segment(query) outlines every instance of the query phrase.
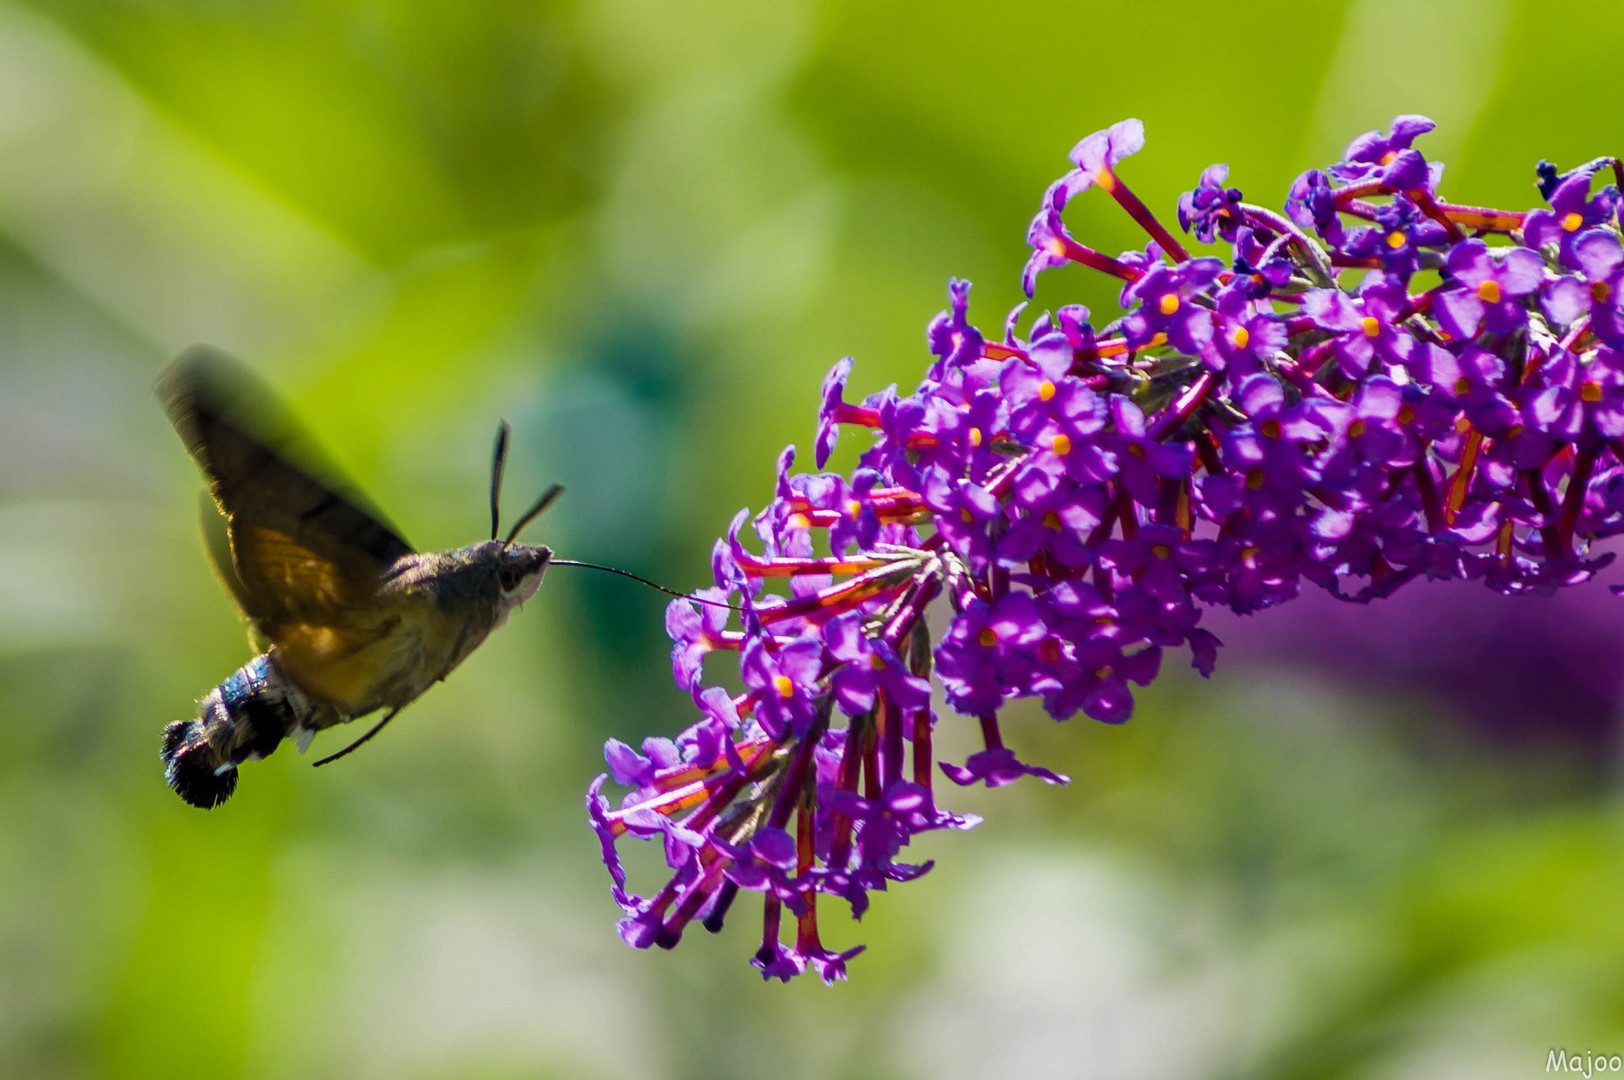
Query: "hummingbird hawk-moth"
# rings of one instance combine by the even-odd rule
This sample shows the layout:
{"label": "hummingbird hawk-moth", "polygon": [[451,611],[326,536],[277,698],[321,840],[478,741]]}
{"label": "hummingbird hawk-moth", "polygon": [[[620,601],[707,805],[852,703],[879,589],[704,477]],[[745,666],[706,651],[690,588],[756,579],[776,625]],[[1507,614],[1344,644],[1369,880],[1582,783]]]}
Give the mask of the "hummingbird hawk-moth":
{"label": "hummingbird hawk-moth", "polygon": [[212,808],[233,794],[240,763],[269,755],[285,738],[297,739],[302,753],[316,732],[383,710],[383,718],[355,742],[316,765],[340,758],[373,736],[404,707],[451,671],[539,587],[554,555],[549,547],[516,542],[517,534],[563,491],[554,484],[499,541],[499,494],[508,441],[507,425],[499,426],[491,477],[491,539],[449,551],[418,553],[335,470],[318,468],[316,454],[298,448],[298,428],[246,368],[214,349],[195,348],[168,365],[159,381],[159,394],[167,414],[207,481],[214,508],[205,510],[207,545],[216,569],[249,624],[256,655],[198,702],[197,718],[170,723],[163,732],[161,756],[168,785],[193,807]]}

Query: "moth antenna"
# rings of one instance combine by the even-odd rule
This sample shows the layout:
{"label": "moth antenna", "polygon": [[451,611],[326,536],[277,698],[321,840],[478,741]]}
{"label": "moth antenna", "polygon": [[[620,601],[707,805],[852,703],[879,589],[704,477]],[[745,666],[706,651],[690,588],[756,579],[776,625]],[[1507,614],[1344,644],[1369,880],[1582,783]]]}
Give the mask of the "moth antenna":
{"label": "moth antenna", "polygon": [[553,501],[563,493],[564,489],[562,485],[554,484],[544,491],[534,504],[518,520],[508,534],[503,543],[505,547],[512,544],[523,528],[545,511]]}
{"label": "moth antenna", "polygon": [[505,419],[499,421],[493,454],[490,491],[491,533],[490,539],[494,541],[498,537],[500,492],[504,474],[510,439],[510,428]]}
{"label": "moth antenna", "polygon": [[723,602],[705,599],[674,590],[622,569],[582,561],[553,558],[549,562],[549,566],[572,566],[597,570],[621,576],[635,581],[661,592],[702,605],[725,608],[735,611],[744,611],[741,607]]}

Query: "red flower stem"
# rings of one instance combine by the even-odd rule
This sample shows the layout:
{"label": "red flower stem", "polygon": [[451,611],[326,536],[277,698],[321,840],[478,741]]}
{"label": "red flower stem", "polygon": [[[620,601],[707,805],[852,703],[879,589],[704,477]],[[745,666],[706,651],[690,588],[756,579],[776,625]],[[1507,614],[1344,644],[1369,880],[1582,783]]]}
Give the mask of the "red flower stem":
{"label": "red flower stem", "polygon": [[1562,532],[1550,494],[1543,480],[1542,469],[1530,469],[1522,473],[1529,491],[1530,500],[1543,522],[1539,529],[1544,549],[1544,556],[1548,559],[1571,559],[1571,551],[1564,545]]}
{"label": "red flower stem", "polygon": [[1389,190],[1379,181],[1366,181],[1356,184],[1350,184],[1340,189],[1333,189],[1332,193],[1334,201],[1340,206],[1345,203],[1366,196],[1383,194]]}
{"label": "red flower stem", "polygon": [[1129,282],[1135,282],[1143,276],[1143,272],[1087,247],[1068,237],[1056,235],[1048,239],[1047,248],[1052,255],[1064,258]]}
{"label": "red flower stem", "polygon": [[1335,340],[1329,340],[1316,343],[1303,349],[1296,362],[1296,367],[1310,378],[1316,377],[1325,364],[1335,353]]}
{"label": "red flower stem", "polygon": [[872,408],[847,404],[842,402],[835,407],[832,418],[839,423],[876,428],[880,426],[881,420],[878,410]]}
{"label": "red flower stem", "polygon": [[880,713],[874,713],[875,724],[866,725],[862,734],[862,742],[864,797],[872,801],[881,798],[882,790],[879,757],[880,731],[879,733]]}
{"label": "red flower stem", "polygon": [[700,877],[689,885],[675,909],[663,923],[656,935],[655,944],[664,949],[670,949],[679,943],[684,929],[714,892],[731,860],[713,855],[713,861],[704,868]]}
{"label": "red flower stem", "polygon": [[1014,346],[991,342],[983,342],[983,355],[985,359],[1000,360],[1012,358],[1029,359],[1029,355],[1026,350]]}
{"label": "red flower stem", "polygon": [[1590,328],[1591,319],[1589,314],[1585,314],[1575,321],[1571,328],[1558,342],[1558,349],[1572,352]]}
{"label": "red flower stem", "polygon": [[909,634],[927,606],[940,592],[942,575],[939,562],[935,569],[916,578],[893,616],[880,631],[879,638],[892,645],[900,655],[904,653],[903,639]]}
{"label": "red flower stem", "polygon": [[[838,790],[855,794],[862,762],[864,732],[868,725],[859,718],[848,726],[840,764],[837,771],[836,786]],[[843,870],[849,862],[852,840],[852,818],[837,810],[833,813],[832,836],[828,865]]]}
{"label": "red flower stem", "polygon": [[1218,373],[1209,370],[1202,373],[1172,404],[1157,415],[1147,433],[1149,438],[1159,441],[1169,438],[1181,427],[1208,397],[1218,382]]}
{"label": "red flower stem", "polygon": [[1592,450],[1580,450],[1576,454],[1572,473],[1569,478],[1559,519],[1559,531],[1562,550],[1571,554],[1576,525],[1584,504],[1585,497],[1599,454]]}
{"label": "red flower stem", "polygon": [[1460,225],[1477,230],[1499,232],[1512,232],[1522,229],[1526,217],[1524,213],[1479,207],[1438,202],[1438,207],[1451,220]]}
{"label": "red flower stem", "polygon": [[1182,245],[1156,218],[1133,192],[1109,168],[1103,168],[1093,175],[1098,185],[1106,190],[1130,216],[1138,224],[1154,239],[1175,263],[1189,261],[1190,255]]}
{"label": "red flower stem", "polygon": [[806,737],[802,739],[796,749],[781,788],[765,822],[767,827],[780,829],[784,827],[803,795],[802,789],[805,784],[815,748],[827,729],[829,718],[827,707],[820,711]]}
{"label": "red flower stem", "polygon": [[763,911],[763,944],[757,954],[757,959],[764,964],[769,963],[776,954],[780,936],[782,902],[770,892],[764,896]]}
{"label": "red flower stem", "polygon": [[1500,526],[1496,542],[1495,550],[1503,565],[1509,565],[1513,549],[1514,533],[1514,522],[1508,519]]}
{"label": "red flower stem", "polygon": [[878,694],[880,714],[882,718],[883,743],[881,751],[881,759],[883,771],[883,790],[887,791],[901,778],[904,749],[903,714],[890,696],[882,690]]}
{"label": "red flower stem", "polygon": [[760,777],[771,760],[771,753],[777,744],[764,738],[753,757],[746,761],[746,769],[742,775],[730,772],[673,791],[661,797],[618,810],[606,812],[612,834],[618,837],[626,833],[625,816],[635,811],[647,810],[669,817],[697,804],[705,803],[685,824],[699,832],[731,802],[747,784]]}
{"label": "red flower stem", "polygon": [[929,706],[915,710],[913,720],[913,756],[912,765],[914,782],[925,788],[928,794],[932,788],[932,735],[931,712]]}
{"label": "red flower stem", "polygon": [[1447,527],[1452,527],[1459,511],[1464,504],[1470,479],[1483,439],[1482,433],[1474,427],[1470,429],[1462,453],[1461,459],[1451,483],[1444,511],[1444,522]]}
{"label": "red flower stem", "polygon": [[814,956],[822,952],[816,917],[817,893],[808,876],[815,861],[815,803],[808,785],[803,784],[799,795],[797,811],[797,873],[799,878],[810,882],[800,894],[804,907],[797,917],[797,950],[804,956]]}
{"label": "red flower stem", "polygon": [[1286,217],[1264,207],[1241,202],[1237,208],[1255,225],[1260,225],[1287,237],[1312,260],[1315,265],[1328,280],[1333,276],[1324,249]]}
{"label": "red flower stem", "polygon": [[722,929],[725,917],[737,896],[740,888],[736,881],[726,880],[718,891],[715,904],[702,922],[703,927],[710,933],[719,933]]}
{"label": "red flower stem", "polygon": [[1425,446],[1413,470],[1413,474],[1415,478],[1429,532],[1435,534],[1444,527],[1446,517],[1432,470],[1430,454]]}
{"label": "red flower stem", "polygon": [[758,578],[787,577],[816,574],[839,574],[864,572],[891,564],[896,561],[878,558],[848,558],[832,557],[797,559],[779,558],[758,560],[751,556],[740,558],[735,553],[735,562],[747,575]]}
{"label": "red flower stem", "polygon": [[1015,459],[1002,466],[996,471],[987,477],[986,486],[987,491],[996,499],[1002,500],[1008,496],[1013,485],[1014,479],[1022,463],[1022,459]]}
{"label": "red flower stem", "polygon": [[1106,339],[1096,342],[1095,347],[1096,355],[1101,358],[1108,358],[1122,355],[1130,351],[1129,345],[1124,337]]}
{"label": "red flower stem", "polygon": [[[653,785],[664,791],[669,791],[688,784],[705,779],[731,767],[728,758],[725,754],[707,765],[685,764],[658,771],[654,774]],[[752,753],[771,741],[766,735],[736,744],[736,749],[742,759],[746,752]]]}
{"label": "red flower stem", "polygon": [[982,714],[978,717],[985,745],[985,749],[989,751],[1002,749],[1004,746],[998,721],[996,714]]}
{"label": "red flower stem", "polygon": [[1430,193],[1421,187],[1404,192],[1429,218],[1444,226],[1451,242],[1456,243],[1464,240],[1465,236],[1458,224],[1449,217],[1436,202]]}
{"label": "red flower stem", "polygon": [[793,599],[781,605],[760,610],[759,615],[762,625],[769,625],[790,618],[803,617],[821,622],[852,609],[869,600],[901,587],[908,581],[912,568],[905,566],[899,570],[893,566],[885,566],[809,595]]}

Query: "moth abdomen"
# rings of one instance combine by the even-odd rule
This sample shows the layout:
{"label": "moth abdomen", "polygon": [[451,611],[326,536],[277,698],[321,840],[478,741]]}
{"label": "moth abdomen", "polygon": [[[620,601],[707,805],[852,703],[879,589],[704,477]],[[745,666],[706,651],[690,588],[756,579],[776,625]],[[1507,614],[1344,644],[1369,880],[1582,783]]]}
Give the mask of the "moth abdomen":
{"label": "moth abdomen", "polygon": [[197,719],[173,722],[164,729],[161,754],[167,783],[188,803],[207,810],[226,800],[235,789],[238,763],[267,756],[295,730],[313,727],[315,708],[283,673],[270,653],[254,658],[216,687],[199,703]]}

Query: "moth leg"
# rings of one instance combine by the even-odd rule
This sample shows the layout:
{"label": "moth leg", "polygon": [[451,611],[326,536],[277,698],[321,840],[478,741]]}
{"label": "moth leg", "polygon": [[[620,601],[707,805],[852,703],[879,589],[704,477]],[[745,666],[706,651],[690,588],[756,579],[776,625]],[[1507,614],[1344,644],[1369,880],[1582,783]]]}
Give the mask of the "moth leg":
{"label": "moth leg", "polygon": [[374,737],[398,714],[401,708],[397,706],[389,710],[380,721],[359,738],[338,752],[315,762],[313,766],[318,767],[328,764],[346,756]]}

